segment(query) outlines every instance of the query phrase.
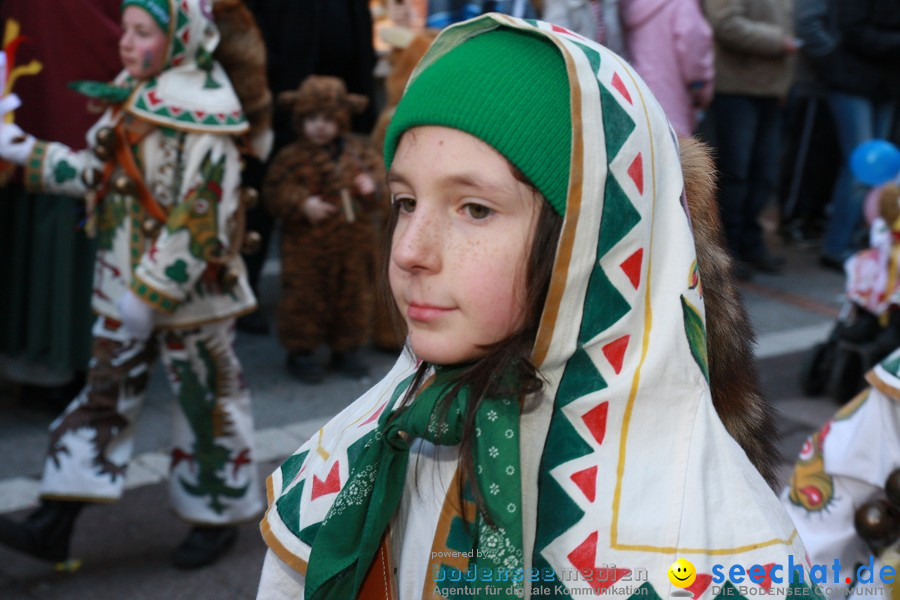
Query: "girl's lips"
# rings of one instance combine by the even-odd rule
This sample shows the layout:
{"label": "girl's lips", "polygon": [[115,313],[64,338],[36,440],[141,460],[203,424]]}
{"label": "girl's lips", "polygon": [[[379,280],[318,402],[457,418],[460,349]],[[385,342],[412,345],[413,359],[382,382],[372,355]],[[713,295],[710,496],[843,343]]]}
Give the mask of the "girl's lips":
{"label": "girl's lips", "polygon": [[429,322],[435,320],[453,309],[449,308],[419,304],[414,304],[410,303],[407,308],[407,315],[411,320],[421,322]]}

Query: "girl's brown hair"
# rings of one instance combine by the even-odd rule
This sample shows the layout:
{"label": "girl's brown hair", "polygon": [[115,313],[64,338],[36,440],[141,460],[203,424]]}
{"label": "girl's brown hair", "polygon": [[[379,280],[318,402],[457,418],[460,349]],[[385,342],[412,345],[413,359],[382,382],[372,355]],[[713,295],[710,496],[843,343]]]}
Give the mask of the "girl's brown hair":
{"label": "girl's brown hair", "polygon": [[[518,168],[509,163],[510,170],[515,178],[529,187],[534,199],[541,204],[527,265],[524,326],[512,336],[486,347],[487,353],[464,369],[450,393],[441,400],[436,408],[436,417],[443,420],[457,392],[465,386],[469,392],[469,401],[465,412],[459,463],[462,475],[460,489],[459,508],[463,506],[462,494],[467,487],[474,497],[479,511],[491,522],[482,493],[477,484],[473,456],[473,446],[476,411],[487,398],[521,398],[542,389],[543,380],[531,359],[532,351],[551,277],[556,250],[563,219]],[[431,365],[423,362],[418,368],[414,378],[398,407],[387,420],[392,421],[415,397]],[[397,221],[397,208],[390,212],[382,242],[382,277],[387,281],[392,237]],[[384,286],[385,293],[382,300],[391,306],[391,314],[398,315],[388,286]],[[504,382],[509,380],[508,374],[513,374],[514,388],[504,387]]]}

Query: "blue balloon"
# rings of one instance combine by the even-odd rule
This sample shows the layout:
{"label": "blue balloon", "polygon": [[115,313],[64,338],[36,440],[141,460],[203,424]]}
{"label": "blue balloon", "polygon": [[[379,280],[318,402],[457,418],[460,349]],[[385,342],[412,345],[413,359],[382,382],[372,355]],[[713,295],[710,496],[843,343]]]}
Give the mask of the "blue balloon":
{"label": "blue balloon", "polygon": [[874,186],[880,185],[896,178],[900,172],[900,150],[891,142],[879,139],[874,139],[862,143],[852,152],[850,159],[850,167],[853,174],[859,181]]}

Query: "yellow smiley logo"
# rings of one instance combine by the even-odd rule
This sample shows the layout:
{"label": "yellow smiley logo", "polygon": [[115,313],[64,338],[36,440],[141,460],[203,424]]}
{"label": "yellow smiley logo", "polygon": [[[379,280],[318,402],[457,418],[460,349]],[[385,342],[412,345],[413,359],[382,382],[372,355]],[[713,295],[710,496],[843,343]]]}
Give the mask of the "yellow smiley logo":
{"label": "yellow smiley logo", "polygon": [[693,584],[696,578],[696,570],[693,564],[685,559],[682,558],[675,561],[669,568],[667,573],[670,581],[675,587],[681,588],[685,588]]}

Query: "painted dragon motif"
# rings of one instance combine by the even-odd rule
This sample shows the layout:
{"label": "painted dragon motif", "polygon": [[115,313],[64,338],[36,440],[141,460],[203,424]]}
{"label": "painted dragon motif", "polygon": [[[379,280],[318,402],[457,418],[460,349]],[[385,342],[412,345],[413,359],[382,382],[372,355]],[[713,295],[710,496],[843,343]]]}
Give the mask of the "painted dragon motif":
{"label": "painted dragon motif", "polygon": [[221,255],[224,246],[218,237],[218,206],[222,196],[222,184],[225,168],[225,155],[221,156],[217,162],[213,162],[210,151],[205,156],[200,167],[200,174],[202,182],[188,192],[184,202],[175,207],[167,219],[166,228],[170,235],[180,231],[186,231],[190,237],[189,248],[192,255],[198,259],[206,261]]}
{"label": "painted dragon motif", "polygon": [[172,368],[179,383],[178,401],[194,435],[194,441],[190,452],[179,448],[173,449],[172,460],[173,467],[183,460],[189,460],[196,474],[196,484],[180,477],[179,482],[189,494],[199,497],[209,497],[209,507],[217,513],[224,512],[223,498],[241,498],[246,492],[249,484],[242,487],[230,487],[221,474],[231,462],[235,473],[244,465],[250,464],[248,448],[233,456],[232,450],[216,442],[217,438],[227,435],[233,424],[217,399],[228,393],[227,360],[223,353],[212,350],[202,342],[198,342],[198,352],[206,368],[205,382],[199,378],[188,360],[172,360]]}

